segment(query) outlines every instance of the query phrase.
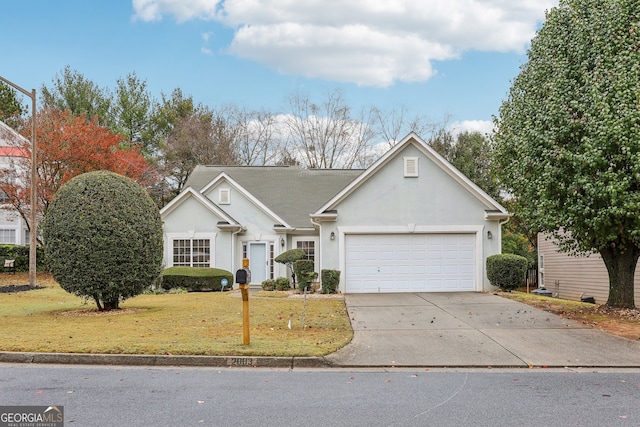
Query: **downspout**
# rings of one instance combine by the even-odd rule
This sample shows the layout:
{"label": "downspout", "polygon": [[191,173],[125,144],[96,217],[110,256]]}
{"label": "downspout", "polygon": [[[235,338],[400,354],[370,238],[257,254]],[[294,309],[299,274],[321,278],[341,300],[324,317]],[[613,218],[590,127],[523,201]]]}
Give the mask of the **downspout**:
{"label": "downspout", "polygon": [[323,242],[321,230],[322,229],[321,224],[321,223],[312,217],[310,218],[311,222],[313,225],[318,227],[319,237],[318,241],[319,245],[318,251],[319,257],[318,273],[319,275],[322,270],[323,264],[323,252],[322,250],[323,246]]}
{"label": "downspout", "polygon": [[504,220],[499,222],[499,237],[498,235],[499,241],[499,249],[500,249],[499,253],[502,253],[502,226],[506,224],[510,221],[511,215]]}

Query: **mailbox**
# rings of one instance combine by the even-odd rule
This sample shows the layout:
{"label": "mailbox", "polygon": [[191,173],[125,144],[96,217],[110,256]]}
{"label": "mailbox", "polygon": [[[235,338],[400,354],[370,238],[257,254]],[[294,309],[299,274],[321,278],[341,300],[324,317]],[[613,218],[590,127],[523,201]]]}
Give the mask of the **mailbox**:
{"label": "mailbox", "polygon": [[240,269],[236,271],[236,283],[241,284],[246,284],[250,283],[250,271],[247,269]]}

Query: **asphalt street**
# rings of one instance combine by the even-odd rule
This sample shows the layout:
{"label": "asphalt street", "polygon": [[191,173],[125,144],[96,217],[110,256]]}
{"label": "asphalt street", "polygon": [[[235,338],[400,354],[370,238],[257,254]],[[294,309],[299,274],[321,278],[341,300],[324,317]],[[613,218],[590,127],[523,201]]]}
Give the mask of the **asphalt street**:
{"label": "asphalt street", "polygon": [[624,369],[595,372],[583,369],[385,369],[324,369],[304,370],[240,368],[160,368],[0,364],[0,393],[2,405],[63,405],[66,426],[90,427],[135,426],[367,426],[488,426],[548,427],[559,426],[640,426],[640,370]]}

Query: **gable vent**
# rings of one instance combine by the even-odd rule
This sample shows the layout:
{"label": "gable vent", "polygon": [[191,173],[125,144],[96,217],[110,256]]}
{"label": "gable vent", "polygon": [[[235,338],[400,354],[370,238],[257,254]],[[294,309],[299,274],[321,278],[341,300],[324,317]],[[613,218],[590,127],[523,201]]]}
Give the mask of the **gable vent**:
{"label": "gable vent", "polygon": [[404,176],[407,177],[418,177],[418,157],[405,157],[404,160]]}
{"label": "gable vent", "polygon": [[222,189],[219,189],[219,204],[230,204],[230,189],[226,188]]}

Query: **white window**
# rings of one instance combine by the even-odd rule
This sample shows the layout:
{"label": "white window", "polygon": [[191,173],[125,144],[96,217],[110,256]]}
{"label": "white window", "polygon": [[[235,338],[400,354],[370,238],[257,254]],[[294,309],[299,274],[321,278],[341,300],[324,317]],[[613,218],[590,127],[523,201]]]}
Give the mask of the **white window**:
{"label": "white window", "polygon": [[3,244],[16,244],[16,231],[13,229],[0,229],[0,243]]}
{"label": "white window", "polygon": [[407,177],[418,177],[418,157],[404,157],[404,176]]}
{"label": "white window", "polygon": [[173,239],[173,266],[206,267],[211,267],[211,254],[210,239]]}
{"label": "white window", "polygon": [[230,204],[230,189],[228,188],[223,188],[219,189],[219,204]]}
{"label": "white window", "polygon": [[315,261],[315,242],[313,241],[298,241],[297,244],[297,249],[300,249],[304,251],[306,255],[306,259],[309,260]]}

